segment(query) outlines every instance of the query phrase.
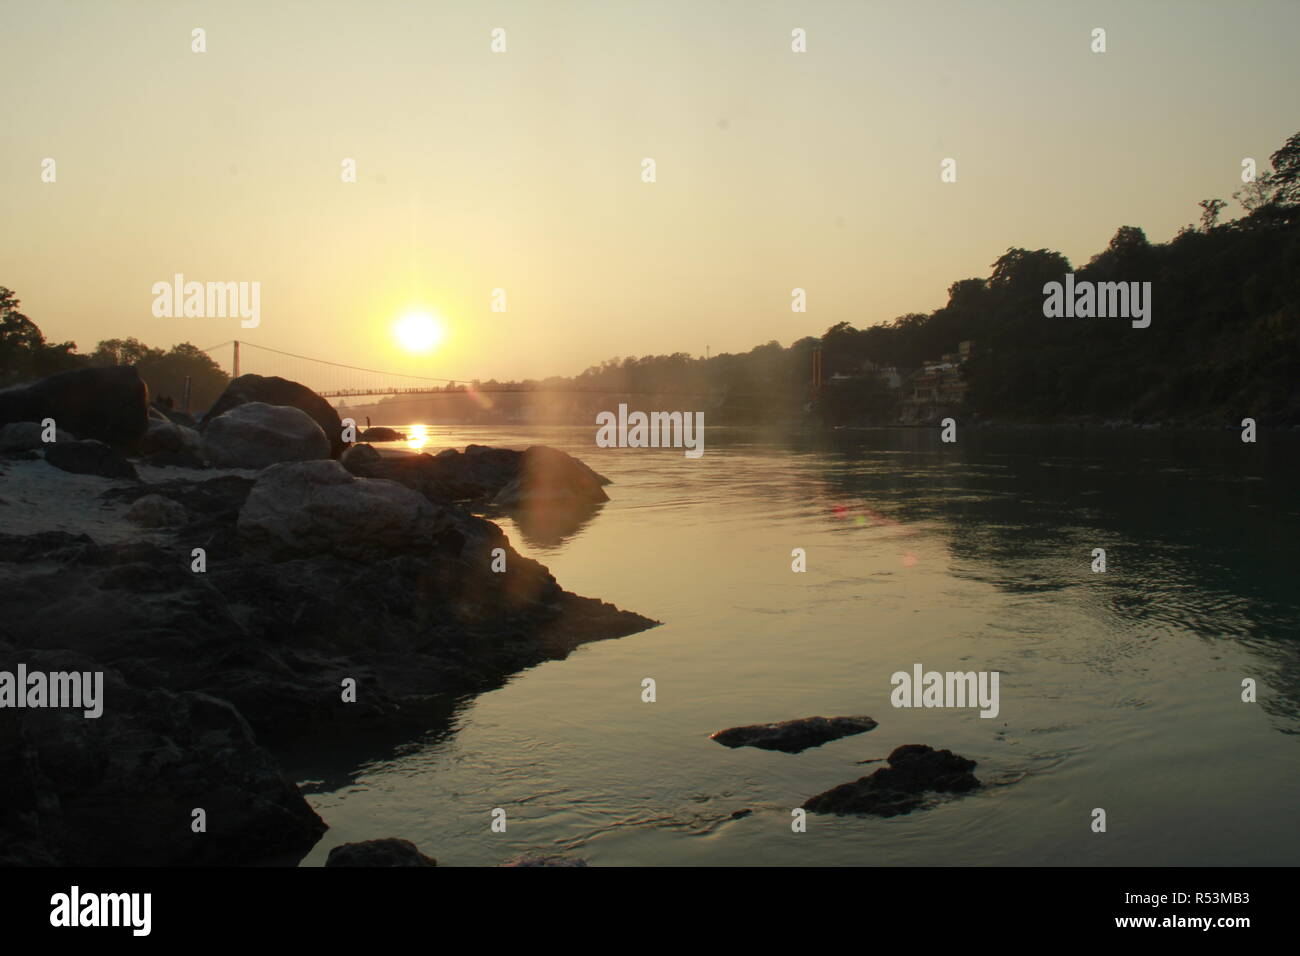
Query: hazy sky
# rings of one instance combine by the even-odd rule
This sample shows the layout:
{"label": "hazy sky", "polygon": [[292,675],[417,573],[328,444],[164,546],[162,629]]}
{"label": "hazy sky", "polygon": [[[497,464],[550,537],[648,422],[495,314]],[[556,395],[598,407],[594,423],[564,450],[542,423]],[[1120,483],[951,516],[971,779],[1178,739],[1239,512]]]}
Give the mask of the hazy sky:
{"label": "hazy sky", "polygon": [[[1056,248],[1080,265],[1126,223],[1162,242],[1199,215],[1196,201],[1238,191],[1242,157],[1266,160],[1300,124],[1299,2],[1275,2],[709,2],[507,2],[0,0],[0,284],[13,288],[49,339],[91,349],[100,338],[135,336],[160,347],[186,340],[203,347],[233,338],[352,364],[461,379],[572,374],[613,355],[744,350],[774,338],[786,344],[846,319],[859,327],[941,305],[952,280],[983,275],[1009,245]],[[236,318],[154,318],[151,286],[180,272],[189,280],[261,282],[261,326],[242,330]],[[447,322],[447,343],[423,358],[402,352],[389,327],[409,306],[436,310]],[[807,289],[808,312],[791,313],[791,288]],[[1092,28],[1107,30],[1107,53],[1090,52]],[[940,182],[940,162],[957,159],[957,183]],[[508,312],[490,312],[492,289],[506,289]],[[807,53],[791,52],[793,28],[807,30]],[[506,53],[490,52],[494,27],[506,29]],[[341,162],[355,158],[358,182],[341,182]],[[206,30],[207,53],[191,52],[193,28]],[[642,158],[655,159],[657,182],[641,182]],[[55,158],[57,182],[41,182],[41,161]]]}

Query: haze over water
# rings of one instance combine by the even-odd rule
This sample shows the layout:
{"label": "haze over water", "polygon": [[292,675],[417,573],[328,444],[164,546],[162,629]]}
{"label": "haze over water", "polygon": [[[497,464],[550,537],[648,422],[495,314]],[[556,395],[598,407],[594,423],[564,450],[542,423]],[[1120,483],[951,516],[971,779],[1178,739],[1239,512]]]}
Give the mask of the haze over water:
{"label": "haze over water", "polygon": [[[448,865],[493,864],[522,852],[564,852],[595,864],[1286,865],[1300,853],[1293,812],[1300,789],[1300,623],[1292,570],[1300,564],[1300,515],[1293,484],[1300,440],[1273,433],[1247,456],[1236,432],[963,431],[957,445],[942,445],[936,431],[882,430],[783,435],[744,429],[708,429],[704,457],[691,462],[675,449],[597,449],[591,428],[428,428],[429,448],[549,444],[573,453],[613,480],[610,502],[564,540],[540,539],[508,518],[497,518],[516,549],[545,563],[565,588],[661,619],[661,628],[584,646],[460,705],[449,727],[359,765],[334,752],[289,765],[331,828],[303,863],[320,866],[333,845],[380,836],[403,836]],[[984,790],[894,819],[810,815],[807,833],[791,833],[790,810],[815,794],[872,772],[894,746],[925,743],[975,759]],[[889,675],[917,663],[927,670],[1000,670],[1000,714],[988,720],[972,710],[894,709]],[[721,747],[708,734],[726,727],[814,715],[869,714],[880,727],[797,755]],[[1259,704],[1240,701],[1243,677],[1258,681]],[[1108,811],[1106,835],[1088,829],[1095,806]],[[509,831],[490,833],[490,811],[505,808]],[[794,547],[807,549],[807,573],[790,571]],[[1095,547],[1107,549],[1108,572],[1090,571]],[[645,676],[657,680],[657,703],[640,701]]]}

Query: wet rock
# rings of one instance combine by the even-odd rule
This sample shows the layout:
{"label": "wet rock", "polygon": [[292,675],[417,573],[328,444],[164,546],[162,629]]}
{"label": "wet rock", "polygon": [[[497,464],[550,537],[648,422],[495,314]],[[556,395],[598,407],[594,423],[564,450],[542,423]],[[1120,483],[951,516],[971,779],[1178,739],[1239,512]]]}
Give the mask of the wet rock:
{"label": "wet rock", "polygon": [[492,499],[502,507],[516,507],[533,503],[558,504],[590,504],[609,500],[602,486],[611,483],[576,458],[546,446],[533,446],[523,452],[470,444],[464,452],[447,449],[434,456],[427,454],[349,460],[348,467],[358,475],[396,481],[434,500],[469,501]]}
{"label": "wet rock", "polygon": [[817,813],[844,815],[849,814],[867,814],[886,817],[909,813],[923,805],[927,792],[964,793],[981,787],[980,781],[970,772],[977,764],[948,750],[937,751],[926,745],[906,745],[895,749],[888,757],[888,766],[877,770],[869,776],[833,788],[806,801],[802,808]]}
{"label": "wet rock", "polygon": [[330,849],[325,866],[330,867],[432,867],[437,865],[436,860],[422,853],[410,841],[396,838],[386,838],[343,844]]}
{"label": "wet rock", "polygon": [[114,479],[138,480],[138,475],[133,465],[106,443],[95,440],[83,440],[71,442],[55,442],[45,446],[45,462],[66,472],[94,475]]}
{"label": "wet rock", "polygon": [[329,444],[328,454],[320,456],[338,458],[345,446],[342,437],[342,423],[337,411],[326,401],[309,388],[296,382],[279,377],[248,374],[234,379],[203,418],[199,427],[200,431],[206,431],[214,421],[238,406],[254,403],[297,408],[317,423]]}
{"label": "wet rock", "polygon": [[562,855],[533,855],[525,854],[513,858],[501,864],[500,867],[587,867],[587,862],[579,858],[566,857]]}
{"label": "wet rock", "polygon": [[390,427],[377,426],[368,428],[359,435],[359,442],[376,442],[401,441],[406,439],[406,434]]}
{"label": "wet rock", "polygon": [[133,367],[113,366],[84,368],[58,373],[36,382],[0,390],[0,424],[26,421],[38,423],[47,418],[53,419],[59,428],[65,429],[83,439],[95,439],[124,450],[132,446],[146,431],[148,419],[147,387]]}
{"label": "wet rock", "polygon": [[830,718],[816,716],[782,722],[736,727],[714,733],[710,738],[726,746],[733,748],[748,746],[791,753],[796,753],[847,736],[868,732],[877,726],[877,722],[868,716],[842,716]]}
{"label": "wet rock", "polygon": [[151,494],[139,498],[126,512],[127,519],[148,528],[183,527],[188,523],[189,517],[188,512],[182,504],[157,494]]}
{"label": "wet rock", "polygon": [[450,518],[428,499],[395,482],[355,477],[334,460],[279,464],[269,468],[258,478],[239,516],[238,531],[242,545],[252,553],[276,560],[327,555],[360,560],[408,552],[431,551],[438,536],[450,526]]}
{"label": "wet rock", "polygon": [[545,446],[532,446],[523,453],[518,476],[500,490],[493,499],[495,504],[505,507],[518,507],[536,503],[576,501],[596,503],[610,500],[602,485],[609,483],[583,463],[562,451]]}
{"label": "wet rock", "polygon": [[[227,865],[261,860],[283,854],[304,855],[327,828],[294,786],[283,778],[271,756],[257,744],[248,725],[230,704],[203,694],[137,689],[111,670],[104,674],[101,717],[86,719],[80,710],[49,708],[0,711],[0,865],[164,866],[177,865]],[[69,652],[25,652],[21,657],[0,645],[0,669],[12,671],[19,659],[32,671],[95,671],[103,666]],[[206,833],[192,832],[195,808],[206,812]]]}
{"label": "wet rock", "polygon": [[250,402],[237,406],[208,422],[203,433],[203,452],[207,460],[217,467],[258,469],[282,462],[321,460],[330,458],[330,442],[318,424],[304,412],[293,406]]}

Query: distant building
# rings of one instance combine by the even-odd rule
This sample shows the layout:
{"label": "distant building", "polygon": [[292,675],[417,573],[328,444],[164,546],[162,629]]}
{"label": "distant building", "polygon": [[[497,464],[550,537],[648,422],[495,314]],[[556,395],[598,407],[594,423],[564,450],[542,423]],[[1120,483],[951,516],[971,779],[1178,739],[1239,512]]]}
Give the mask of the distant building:
{"label": "distant building", "polygon": [[937,361],[928,361],[912,375],[909,384],[912,392],[901,402],[900,419],[903,424],[918,424],[933,423],[955,414],[965,402],[968,386],[961,368],[973,352],[973,342],[965,341],[960,344],[958,352],[945,354]]}

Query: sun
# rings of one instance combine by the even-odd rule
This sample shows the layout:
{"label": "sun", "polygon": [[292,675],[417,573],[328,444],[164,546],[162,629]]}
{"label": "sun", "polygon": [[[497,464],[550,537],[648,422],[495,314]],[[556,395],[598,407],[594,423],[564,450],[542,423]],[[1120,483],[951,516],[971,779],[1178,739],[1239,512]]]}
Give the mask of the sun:
{"label": "sun", "polygon": [[440,344],[445,336],[445,330],[439,318],[427,311],[410,311],[401,316],[393,326],[394,337],[403,349],[412,353],[425,353]]}

